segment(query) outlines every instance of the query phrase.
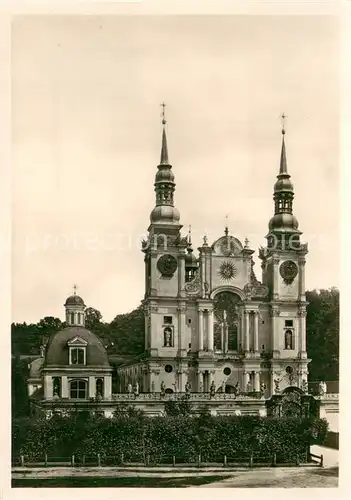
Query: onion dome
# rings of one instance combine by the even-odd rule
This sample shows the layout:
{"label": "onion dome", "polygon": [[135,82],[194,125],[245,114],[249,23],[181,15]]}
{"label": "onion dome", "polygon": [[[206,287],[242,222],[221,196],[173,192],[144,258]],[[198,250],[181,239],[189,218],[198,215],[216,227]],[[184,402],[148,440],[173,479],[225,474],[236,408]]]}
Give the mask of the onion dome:
{"label": "onion dome", "polygon": [[276,214],[270,219],[269,224],[269,230],[271,231],[279,229],[280,230],[287,230],[289,231],[294,230],[298,230],[299,224],[297,219],[293,214],[285,213],[280,213]]}
{"label": "onion dome", "polygon": [[189,228],[188,240],[187,247],[187,253],[185,257],[185,268],[188,269],[194,269],[198,267],[198,263],[193,251],[191,239],[191,228]]}
{"label": "onion dome", "polygon": [[179,211],[175,207],[163,205],[155,207],[152,211],[150,215],[150,223],[171,223],[178,224],[180,219],[180,215]]}

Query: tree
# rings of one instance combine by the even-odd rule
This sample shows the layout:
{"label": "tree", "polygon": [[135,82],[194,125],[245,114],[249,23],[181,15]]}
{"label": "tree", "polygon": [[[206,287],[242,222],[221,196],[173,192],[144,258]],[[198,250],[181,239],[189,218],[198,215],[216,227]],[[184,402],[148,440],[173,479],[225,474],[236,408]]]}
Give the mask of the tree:
{"label": "tree", "polygon": [[91,329],[93,332],[94,328],[99,327],[102,319],[102,315],[101,312],[96,309],[92,307],[88,307],[85,311],[85,325],[87,329]]}
{"label": "tree", "polygon": [[21,359],[17,356],[12,358],[12,372],[11,383],[12,405],[12,413],[13,417],[21,417],[29,415],[29,400],[26,380],[28,376],[28,367],[26,362],[19,360]]}
{"label": "tree", "polygon": [[309,303],[307,310],[306,335],[307,335],[307,349],[308,357],[312,359],[309,368],[309,379],[312,381],[318,381],[322,380],[331,381],[335,381],[339,379],[339,290],[334,287],[327,290],[313,290],[306,293],[306,299]]}

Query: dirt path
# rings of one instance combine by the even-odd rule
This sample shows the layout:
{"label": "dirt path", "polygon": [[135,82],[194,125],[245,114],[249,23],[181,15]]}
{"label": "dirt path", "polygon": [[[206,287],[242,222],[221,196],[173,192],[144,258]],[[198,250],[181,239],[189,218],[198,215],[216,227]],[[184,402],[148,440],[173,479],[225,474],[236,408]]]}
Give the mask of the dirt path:
{"label": "dirt path", "polygon": [[232,473],[231,477],[206,485],[199,486],[199,487],[226,488],[245,488],[249,487],[266,488],[306,488],[327,487],[338,488],[338,468],[311,468],[295,467],[293,468],[281,468],[259,469],[243,471]]}

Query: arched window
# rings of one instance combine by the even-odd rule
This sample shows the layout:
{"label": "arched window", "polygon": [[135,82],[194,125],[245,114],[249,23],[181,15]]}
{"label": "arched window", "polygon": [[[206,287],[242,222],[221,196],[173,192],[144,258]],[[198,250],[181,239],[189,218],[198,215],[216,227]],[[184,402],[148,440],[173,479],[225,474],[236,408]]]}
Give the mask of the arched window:
{"label": "arched window", "polygon": [[87,397],[87,382],[83,380],[75,380],[70,382],[70,398],[73,399],[86,399]]}
{"label": "arched window", "polygon": [[[237,340],[238,336],[238,328],[239,320],[237,307],[237,303],[240,302],[240,298],[237,294],[225,291],[217,294],[214,299],[214,313],[215,321],[214,330],[215,344],[216,348],[222,342],[227,345],[228,350],[232,351],[236,351],[238,348]],[[224,345],[221,347],[223,351]]]}
{"label": "arched window", "polygon": [[78,311],[77,316],[78,324],[81,324],[81,313],[79,312]]}
{"label": "arched window", "polygon": [[102,378],[98,378],[97,380],[96,378],[96,396],[100,396],[103,397],[104,395],[104,387],[103,380]]}
{"label": "arched window", "polygon": [[71,320],[70,318],[71,325],[72,324],[76,323],[75,322],[74,314],[73,311],[70,315]]}

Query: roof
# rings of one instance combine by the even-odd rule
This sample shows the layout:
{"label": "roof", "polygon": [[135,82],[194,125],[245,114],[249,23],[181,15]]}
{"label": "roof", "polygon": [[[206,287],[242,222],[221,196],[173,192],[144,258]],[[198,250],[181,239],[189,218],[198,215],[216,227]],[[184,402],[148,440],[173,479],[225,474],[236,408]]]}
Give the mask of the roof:
{"label": "roof", "polygon": [[86,353],[86,366],[101,366],[110,367],[106,350],[100,338],[90,331],[83,327],[77,326],[71,326],[73,327],[68,327],[54,334],[49,341],[46,349],[45,360],[45,366],[69,366],[69,348],[68,343],[78,337],[87,342]]}
{"label": "roof", "polygon": [[43,357],[39,357],[35,359],[29,364],[29,374],[28,378],[31,379],[40,379],[41,377],[42,368],[44,363],[44,359]]}
{"label": "roof", "polygon": [[83,299],[80,296],[76,295],[72,295],[66,299],[65,306],[70,305],[76,305],[85,306]]}

